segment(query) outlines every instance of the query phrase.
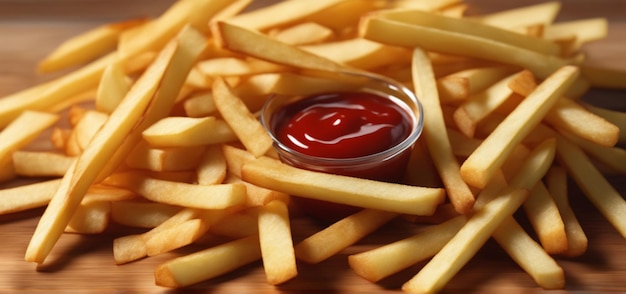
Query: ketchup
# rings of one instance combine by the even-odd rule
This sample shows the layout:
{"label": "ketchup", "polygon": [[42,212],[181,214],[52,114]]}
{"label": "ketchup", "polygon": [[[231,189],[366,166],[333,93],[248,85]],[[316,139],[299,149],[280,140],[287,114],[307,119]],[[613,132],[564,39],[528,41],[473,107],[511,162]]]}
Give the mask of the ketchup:
{"label": "ketchup", "polygon": [[[270,131],[281,146],[278,153],[283,161],[297,167],[336,174],[392,182],[399,182],[403,177],[411,148],[404,148],[399,151],[392,151],[415,133],[415,119],[409,109],[394,98],[381,96],[370,92],[341,92],[312,95],[282,106],[271,115]],[[324,222],[333,222],[357,211],[361,208],[304,198],[296,197],[300,208],[306,213]]]}
{"label": "ketchup", "polygon": [[396,145],[408,137],[412,129],[411,120],[406,110],[390,99],[366,92],[346,92],[342,93],[332,93],[313,96],[288,105],[275,113],[275,118],[279,121],[275,129],[277,137],[283,144],[295,151],[312,156],[341,159],[367,156],[387,150]]}

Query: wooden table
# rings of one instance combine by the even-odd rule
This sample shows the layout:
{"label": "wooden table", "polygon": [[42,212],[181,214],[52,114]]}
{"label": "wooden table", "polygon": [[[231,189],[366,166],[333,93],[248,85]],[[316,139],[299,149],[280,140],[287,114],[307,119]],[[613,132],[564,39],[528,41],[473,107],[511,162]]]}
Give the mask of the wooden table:
{"label": "wooden table", "polygon": [[[152,293],[173,291],[154,286],[153,271],[154,267],[172,256],[193,250],[194,246],[173,253],[146,259],[123,266],[114,266],[111,246],[113,238],[132,232],[128,229],[113,227],[104,234],[96,236],[88,236],[64,234],[45,264],[39,266],[23,261],[24,252],[42,209],[36,209],[22,213],[0,216],[0,292],[48,293],[52,292],[75,293],[95,292]],[[37,62],[64,39],[102,23],[131,17],[156,15],[168,6],[173,0],[114,0],[0,1],[0,97],[53,77],[53,75],[41,76],[34,71]],[[333,293],[395,291],[424,264],[419,264],[377,284],[369,283],[353,273],[347,265],[346,255],[395,240],[408,234],[407,224],[394,222],[375,234],[327,261],[315,266],[300,264],[298,277],[279,287],[266,285],[260,263],[252,264],[225,276],[194,286],[192,290],[206,289],[212,293],[328,292]],[[572,184],[573,207],[581,220],[590,242],[589,250],[584,256],[572,259],[557,257],[558,262],[565,270],[567,281],[567,291],[593,293],[607,291],[626,292],[626,242],[589,203]],[[494,242],[489,242],[478,254],[448,285],[447,292],[541,292],[534,282]],[[626,70],[626,17],[621,0],[565,0],[559,20],[601,16],[610,19],[610,31],[607,39],[585,46],[589,62]],[[617,109],[626,110],[626,91],[592,90],[584,99]],[[539,2],[535,0],[522,1],[470,0],[472,13],[485,12]],[[304,219],[295,219],[294,224],[294,238],[301,239],[317,229],[316,225]],[[626,196],[626,176],[614,176],[609,179]],[[254,5],[263,5],[266,1],[257,1]]]}

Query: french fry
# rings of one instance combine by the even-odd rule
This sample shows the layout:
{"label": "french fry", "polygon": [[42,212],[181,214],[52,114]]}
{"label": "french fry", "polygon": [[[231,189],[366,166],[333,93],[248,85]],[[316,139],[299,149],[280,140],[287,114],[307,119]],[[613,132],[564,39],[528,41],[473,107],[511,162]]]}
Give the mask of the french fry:
{"label": "french fry", "polygon": [[619,140],[620,132],[619,127],[599,116],[589,111],[579,103],[573,100],[564,98],[559,100],[553,109],[547,115],[545,121],[557,129],[562,129],[581,138],[591,141],[602,146],[609,147],[615,146]]}
{"label": "french fry", "polygon": [[261,157],[242,166],[242,179],[263,187],[284,192],[291,195],[367,208],[371,208],[400,213],[427,215],[434,213],[436,206],[443,201],[444,193],[443,189],[410,186],[398,184],[379,182],[364,179],[327,174],[300,169],[289,166],[274,159]]}
{"label": "french fry", "polygon": [[470,97],[461,104],[454,113],[454,118],[458,128],[468,137],[473,137],[475,132],[476,125],[504,102],[513,92],[508,86],[509,81],[514,78],[514,76],[510,76],[496,83],[484,91]]}
{"label": "french fry", "polygon": [[557,139],[557,155],[561,164],[566,168],[568,172],[591,202],[615,228],[622,236],[626,237],[626,219],[622,217],[626,212],[626,200],[622,197],[593,164],[585,153],[577,146],[562,136]]}
{"label": "french fry", "polygon": [[487,24],[510,29],[516,29],[538,24],[548,25],[553,23],[561,8],[561,3],[557,1],[548,1],[548,2],[511,9],[480,16],[475,18],[480,21]]}
{"label": "french fry", "polygon": [[107,184],[118,186],[129,189],[141,195],[145,198],[156,202],[200,209],[223,209],[237,206],[245,204],[246,198],[246,190],[243,184],[198,185],[196,185],[155,179],[136,173],[114,174],[106,180]]}
{"label": "french fry", "polygon": [[578,20],[554,23],[548,26],[546,26],[542,37],[549,40],[557,40],[572,37],[576,40],[577,47],[585,43],[604,38],[608,33],[608,21],[604,18],[593,18],[589,19],[582,19]]}
{"label": "french fry", "polygon": [[568,251],[568,243],[565,229],[565,225],[558,208],[553,198],[550,193],[542,182],[538,182],[530,191],[528,198],[523,205],[525,211],[543,247],[548,254],[560,254]]}
{"label": "french fry", "polygon": [[259,30],[259,31],[286,24],[290,23],[338,4],[343,1],[339,0],[324,0],[306,4],[303,2],[294,1],[280,2],[280,3],[238,15],[227,20],[232,24],[250,29]]}
{"label": "french fry", "polygon": [[289,204],[290,197],[288,194],[281,192],[268,189],[246,182],[235,176],[231,174],[225,179],[224,183],[243,183],[246,187],[246,193],[247,197],[246,206],[249,207],[263,206],[274,200],[279,200]]}
{"label": "french fry", "polygon": [[350,266],[358,275],[372,282],[376,282],[421,261],[433,256],[465,225],[467,218],[465,215],[460,215],[441,224],[432,226],[421,232],[410,237],[367,251],[351,255],[347,258]]}
{"label": "french fry", "polygon": [[[168,67],[185,65],[183,64],[195,62],[195,56],[178,57],[187,49],[184,45],[197,46],[190,51],[198,50],[202,51],[202,47],[187,39],[204,41],[202,37],[198,38],[192,31],[184,31],[181,37],[181,47],[177,47],[177,43],[171,43],[137,82],[125,98],[111,115],[103,127],[93,139],[83,154],[77,159],[72,173],[67,172],[63,179],[63,183],[51,201],[43,215],[31,239],[25,255],[25,260],[42,263],[52,249],[70,219],[73,212],[79,204],[88,188],[99,175],[107,164],[113,165],[109,157],[114,154],[127,135],[140,119],[157,89],[164,74],[172,75],[177,77],[180,73],[178,67],[174,73],[167,71]],[[167,86],[176,88],[176,83],[172,83]],[[164,91],[160,94],[166,95],[168,91]],[[170,64],[171,59],[178,61]]]}
{"label": "french fry", "polygon": [[145,20],[140,19],[136,19],[102,25],[68,39],[62,43],[39,63],[38,67],[38,71],[44,73],[56,71],[93,60],[102,55],[113,51],[117,45],[117,41],[119,36],[122,31],[144,23]]}
{"label": "french fry", "polygon": [[457,4],[461,1],[457,0],[447,0],[425,1],[402,0],[398,0],[393,3],[393,7],[399,9],[416,9],[428,11],[435,11],[451,5]]}
{"label": "french fry", "polygon": [[362,24],[361,34],[363,38],[391,45],[409,47],[420,47],[426,50],[470,57],[498,62],[503,64],[520,66],[530,70],[539,78],[545,78],[558,69],[565,66],[568,62],[558,57],[544,54],[485,38],[465,35],[460,33],[396,21],[380,17],[370,17]]}
{"label": "french fry", "polygon": [[410,51],[403,48],[390,46],[360,38],[355,38],[351,39],[297,47],[309,52],[324,57],[337,63],[356,68],[365,69],[372,69],[393,64],[397,64],[410,59]]}
{"label": "french fry", "polygon": [[58,115],[43,112],[27,111],[20,115],[17,119],[13,121],[6,127],[0,131],[0,165],[10,164],[12,152],[23,147],[32,141],[46,129],[56,123],[59,118]]}
{"label": "french fry", "polygon": [[446,131],[444,119],[436,89],[436,85],[432,70],[432,66],[427,56],[423,50],[415,48],[412,63],[413,69],[414,85],[416,96],[420,98],[426,114],[424,118],[424,133],[428,150],[432,157],[435,165],[447,191],[447,195],[451,202],[459,213],[466,213],[470,211],[474,203],[474,195],[462,178],[459,172],[459,164],[453,154],[451,146]]}
{"label": "french fry", "polygon": [[74,213],[64,232],[86,234],[98,234],[103,232],[108,226],[110,218],[111,208],[109,201],[91,201],[88,199],[84,199]]}
{"label": "french fry", "polygon": [[626,150],[620,147],[608,147],[597,144],[568,133],[567,131],[559,130],[560,134],[569,140],[574,143],[592,158],[604,167],[608,168],[610,172],[615,172],[621,174],[626,174]]}
{"label": "french fry", "polygon": [[215,113],[216,109],[213,100],[212,95],[210,91],[205,92],[197,93],[188,98],[184,101],[184,105],[185,113],[188,117],[193,118],[207,117]]}
{"label": "french fry", "polygon": [[334,33],[332,30],[317,23],[313,22],[305,22],[279,31],[272,37],[278,40],[278,41],[292,45],[302,45],[320,43],[333,37]]}
{"label": "french fry", "polygon": [[505,43],[518,48],[522,48],[544,54],[549,55],[560,55],[560,48],[558,45],[546,40],[525,35],[499,28],[495,26],[462,18],[449,17],[436,13],[418,10],[389,10],[374,14],[376,17],[380,17],[391,20],[415,25],[426,26],[435,29],[443,30],[460,34],[482,38],[487,38],[497,42]]}
{"label": "french fry", "polygon": [[143,258],[147,256],[146,241],[155,235],[163,231],[166,231],[198,216],[199,211],[195,209],[187,208],[181,210],[177,213],[161,223],[161,224],[144,233],[140,234],[127,235],[122,237],[116,238],[113,243],[113,253],[116,264],[122,264],[134,261]]}
{"label": "french fry", "polygon": [[145,239],[146,256],[155,256],[190,244],[205,234],[209,228],[209,226],[199,219],[192,219],[184,222],[173,227],[165,229],[150,236],[150,238]]}
{"label": "french fry", "polygon": [[214,15],[227,6],[232,1],[219,0],[215,1],[213,0],[191,1],[186,0],[176,2],[171,6],[159,17],[131,30],[125,31],[120,37],[117,54],[118,54],[118,60],[125,60],[147,51],[160,51],[166,44],[172,38],[187,24],[191,22],[195,28],[199,29],[204,27]]}
{"label": "french fry", "polygon": [[68,139],[68,149],[66,149],[66,153],[72,156],[76,156],[82,153],[98,131],[106,122],[109,116],[105,113],[89,110],[83,113],[77,121],[69,138]]}
{"label": "french fry", "polygon": [[213,25],[213,33],[217,41],[220,46],[235,52],[243,53],[254,57],[284,65],[302,68],[326,71],[346,71],[347,67],[327,59],[270,38],[260,33],[226,22],[218,22]]}
{"label": "french fry", "polygon": [[61,181],[59,178],[42,182],[24,185],[12,188],[0,189],[0,197],[2,200],[0,203],[0,213],[4,214],[27,210],[33,208],[46,206],[51,199],[55,189],[59,187]]}
{"label": "french fry", "polygon": [[546,176],[546,186],[557,205],[564,222],[567,235],[567,251],[563,253],[565,255],[569,257],[574,257],[582,255],[586,252],[588,245],[588,239],[569,203],[568,194],[567,172],[563,167],[555,165],[551,167]]}
{"label": "french fry", "polygon": [[15,173],[20,176],[37,177],[51,177],[55,176],[59,177],[63,176],[70,166],[75,160],[75,158],[54,152],[21,151],[20,151],[15,151],[12,155],[12,160]]}
{"label": "french fry", "polygon": [[239,98],[233,94],[231,88],[227,85],[223,79],[216,79],[213,88],[213,97],[216,107],[242,143],[254,156],[258,157],[263,155],[271,148],[273,141],[260,122],[247,108]]}
{"label": "french fry", "polygon": [[142,137],[153,146],[168,147],[182,147],[199,146],[220,143],[234,142],[237,138],[235,134],[225,121],[212,117],[197,118],[179,117],[168,117],[160,120],[142,132]]}
{"label": "french fry", "polygon": [[20,115],[23,111],[30,110],[45,110],[55,104],[63,100],[86,91],[96,86],[102,73],[107,65],[114,59],[114,55],[109,54],[94,61],[85,66],[80,68],[75,71],[47,83],[36,86],[32,88],[23,90],[0,99],[0,128],[4,127]]}
{"label": "french fry", "polygon": [[[585,108],[599,116],[605,119],[616,126],[621,130],[626,130],[626,113],[614,110],[603,108],[593,105],[586,103],[581,103]],[[626,132],[620,130],[619,137],[619,142],[622,143],[626,142]]]}
{"label": "french fry", "polygon": [[155,270],[155,281],[157,285],[176,288],[188,286],[216,277],[258,260],[261,258],[258,235],[253,235],[216,246],[184,256],[172,259],[158,266]]}
{"label": "french fry", "polygon": [[121,63],[110,63],[104,70],[96,93],[95,104],[97,110],[106,113],[111,113],[118,106],[120,102],[129,90],[132,82],[125,74]]}
{"label": "french fry", "polygon": [[474,153],[467,158],[461,166],[460,172],[464,180],[471,185],[480,188],[485,186],[493,174],[502,164],[507,155],[511,153],[511,148],[520,142],[540,121],[566,90],[568,86],[572,84],[578,75],[578,68],[570,66],[565,66],[546,80],[509,115],[483,142]]}
{"label": "french fry", "polygon": [[258,215],[258,222],[259,240],[263,265],[267,282],[271,285],[276,285],[281,284],[297,276],[297,270],[296,261],[291,233],[291,228],[287,206],[284,202],[278,200],[274,200],[260,208]]}
{"label": "french fry", "polygon": [[227,173],[227,167],[226,160],[224,157],[221,146],[217,145],[207,146],[202,158],[199,163],[197,169],[197,178],[198,184],[202,185],[206,185],[217,184],[221,183],[225,180]]}
{"label": "french fry", "polygon": [[526,190],[520,189],[518,190],[506,190],[500,193],[500,196],[490,201],[484,206],[480,208],[469,218],[467,222],[437,254],[421,269],[419,273],[405,283],[402,287],[403,291],[425,293],[436,292],[444,288],[446,284],[477,251],[488,239],[502,222],[512,215],[522,203],[525,199],[528,193]]}
{"label": "french fry", "polygon": [[397,216],[397,214],[369,209],[365,209],[346,217],[340,220],[320,231],[310,236],[298,243],[295,247],[295,253],[297,258],[308,263],[316,264],[336,254],[340,251],[357,242]]}

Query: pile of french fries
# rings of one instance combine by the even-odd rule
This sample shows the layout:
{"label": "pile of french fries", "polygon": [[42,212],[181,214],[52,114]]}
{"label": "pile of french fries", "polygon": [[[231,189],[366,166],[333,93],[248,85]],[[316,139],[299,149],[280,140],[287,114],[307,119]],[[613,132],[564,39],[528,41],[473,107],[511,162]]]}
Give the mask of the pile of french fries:
{"label": "pile of french fries", "polygon": [[[261,259],[268,285],[279,285],[298,275],[298,262],[319,263],[349,247],[393,219],[425,227],[411,237],[348,256],[353,272],[374,283],[427,259],[426,265],[401,287],[406,292],[424,293],[439,292],[491,237],[544,289],[562,289],[565,285],[564,272],[553,256],[580,256],[586,252],[588,240],[569,204],[567,182],[570,177],[620,234],[626,238],[626,201],[605,178],[606,173],[626,173],[626,151],[617,145],[625,142],[626,114],[586,104],[579,99],[590,87],[626,88],[626,72],[585,66],[581,45],[605,37],[608,23],[602,18],[555,22],[561,4],[552,2],[483,15],[466,15],[467,5],[459,0],[288,0],[255,10],[247,10],[250,0],[179,0],[159,17],[102,25],[66,41],[39,64],[41,73],[66,70],[63,76],[0,99],[0,180],[7,182],[19,177],[46,177],[45,181],[0,190],[0,213],[12,213],[47,205],[24,256],[26,261],[43,263],[63,233],[99,234],[113,223],[145,229],[143,233],[119,237],[112,244],[115,261],[119,265],[182,248],[210,234],[228,237],[231,241],[167,261],[155,269],[155,284],[167,287],[186,287],[221,275]],[[424,107],[424,128],[402,183],[388,183],[302,170],[279,162],[272,147],[273,142],[257,118],[265,99],[272,94],[299,95],[337,86],[310,73],[338,71],[373,74],[395,79],[413,89]],[[303,240],[293,240],[291,222],[298,207],[292,197],[302,197],[363,207],[360,211],[326,227]],[[27,145],[47,133],[51,150],[28,150]],[[512,215],[521,208],[531,223],[523,228]]]}

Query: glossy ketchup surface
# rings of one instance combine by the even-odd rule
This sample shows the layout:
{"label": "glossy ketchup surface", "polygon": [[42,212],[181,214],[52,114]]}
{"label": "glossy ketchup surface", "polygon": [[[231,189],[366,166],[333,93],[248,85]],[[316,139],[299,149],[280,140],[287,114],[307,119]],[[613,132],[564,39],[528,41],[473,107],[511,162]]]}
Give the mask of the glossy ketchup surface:
{"label": "glossy ketchup surface", "polygon": [[341,159],[367,156],[387,150],[407,138],[411,132],[412,122],[406,110],[388,98],[365,92],[326,93],[306,98],[285,106],[276,113],[274,118],[278,120],[275,131],[278,138],[282,143],[291,149],[310,156]]}

